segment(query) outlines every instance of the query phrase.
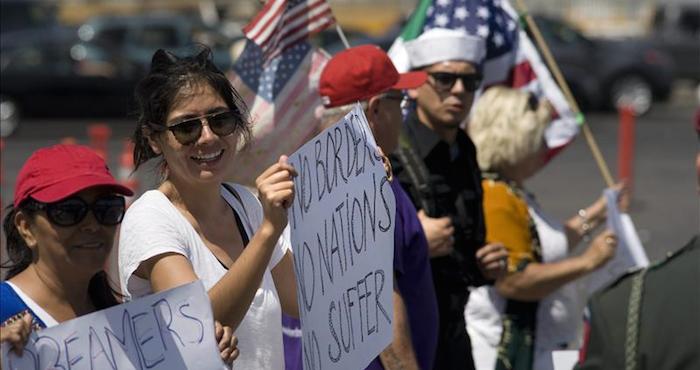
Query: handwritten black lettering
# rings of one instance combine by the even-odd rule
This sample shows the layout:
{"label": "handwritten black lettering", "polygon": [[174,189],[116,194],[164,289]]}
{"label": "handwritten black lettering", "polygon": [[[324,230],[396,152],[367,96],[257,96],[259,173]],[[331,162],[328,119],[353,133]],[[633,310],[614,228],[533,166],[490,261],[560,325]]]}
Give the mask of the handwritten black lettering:
{"label": "handwritten black lettering", "polygon": [[[330,282],[332,285],[334,276],[332,262],[332,254],[330,260],[326,251],[328,244],[328,239],[327,220],[324,220],[324,240],[322,243],[320,233],[316,233],[318,250],[321,267],[326,267],[325,268],[326,275],[330,280]],[[324,269],[320,268],[319,271],[321,286],[321,294],[325,296],[325,280],[323,270]]]}
{"label": "handwritten black lettering", "polygon": [[[178,333],[171,328],[173,317],[172,310],[169,303],[166,299],[159,299],[151,305],[153,313],[156,319],[156,323],[161,340],[166,351],[168,350],[165,338],[168,332],[172,333],[174,338],[178,339],[183,347],[186,346]],[[163,309],[159,309],[159,307],[163,307]],[[168,322],[161,322],[166,321]]]}
{"label": "handwritten black lettering", "polygon": [[[47,347],[55,350],[55,357],[50,354],[48,350],[43,351],[48,354],[39,358],[39,369],[53,368],[58,369],[67,370],[64,366],[60,364],[61,350],[59,343],[55,339],[48,336],[44,336],[40,335],[35,342],[35,347],[39,348],[41,342],[48,342]],[[51,363],[44,366],[42,365],[44,359]]]}
{"label": "handwritten black lettering", "polygon": [[393,198],[393,193],[391,189],[387,178],[383,177],[381,181],[380,188],[380,193],[384,207],[386,213],[385,214],[387,222],[384,225],[380,219],[379,224],[379,229],[383,232],[387,232],[391,227],[393,222],[392,217],[393,215],[388,203],[388,199]]}
{"label": "handwritten black lettering", "polygon": [[320,201],[325,193],[326,189],[330,189],[329,188],[326,165],[325,161],[321,159],[322,153],[322,144],[320,140],[316,140],[314,143],[315,150],[316,176],[316,182],[318,191],[317,200]]}
{"label": "handwritten black lettering", "polygon": [[322,366],[320,348],[318,340],[316,333],[312,329],[310,335],[306,334],[303,343],[308,344],[303,346],[304,368],[306,370],[314,370],[318,369],[321,370]]}
{"label": "handwritten black lettering", "polygon": [[40,366],[39,359],[34,351],[29,348],[25,347],[21,357],[17,357],[13,350],[7,353],[8,359],[8,364],[10,369],[28,369],[41,370]]}
{"label": "handwritten black lettering", "polygon": [[[379,330],[379,311],[381,311],[383,315],[390,327],[391,327],[391,320],[389,314],[383,306],[380,301],[381,294],[384,288],[385,282],[385,272],[382,270],[376,270],[374,274],[374,287],[376,292],[375,296],[376,314],[375,321],[377,324],[377,333]],[[378,279],[382,282],[378,283]]]}
{"label": "handwritten black lettering", "polygon": [[[135,344],[136,340],[134,336],[131,321],[131,314],[125,309],[122,315],[121,336],[119,336],[108,327],[104,329],[105,334],[110,351],[111,357],[116,360],[115,347],[120,350],[121,350],[119,354],[126,357],[133,364],[138,364],[139,369],[143,369],[140,359],[140,355]],[[117,340],[114,346],[111,339]]]}
{"label": "handwritten black lettering", "polygon": [[185,318],[189,321],[196,323],[197,329],[193,331],[186,331],[195,334],[195,339],[188,342],[193,344],[198,343],[202,343],[204,336],[204,327],[203,322],[192,314],[188,314],[184,309],[190,307],[190,302],[182,303],[178,308],[179,313]]}
{"label": "handwritten black lettering", "polygon": [[337,350],[337,355],[333,355],[331,352],[331,344],[328,345],[328,351],[329,357],[332,362],[336,363],[340,360],[342,352],[341,353],[340,343],[339,339],[334,327],[333,318],[333,313],[336,309],[335,301],[331,301],[329,305],[329,311],[328,315],[329,321],[329,328],[332,337],[335,343]]}
{"label": "handwritten black lettering", "polygon": [[[154,339],[154,335],[149,335],[153,328],[147,325],[150,323],[138,325],[137,324],[141,317],[147,319],[151,316],[146,312],[141,312],[132,317],[133,330],[136,341],[136,346],[146,368],[150,369],[156,366],[165,360],[164,349],[160,351],[160,355],[155,358],[147,358],[146,354],[150,353],[153,354],[154,350],[158,350],[154,347],[158,344],[154,344],[147,346],[152,350],[144,349],[148,344],[148,343]],[[140,331],[139,329],[144,329]]]}
{"label": "handwritten black lettering", "polygon": [[[333,145],[334,165],[335,169],[334,173],[338,174],[339,173],[344,183],[347,184],[348,180],[343,169],[343,162],[340,157],[340,152],[342,149],[343,138],[342,137],[342,129],[339,127],[335,127],[333,131],[333,140],[332,138]],[[339,143],[337,147],[335,146],[336,142]]]}
{"label": "handwritten black lettering", "polygon": [[66,361],[69,370],[76,364],[83,359],[83,356],[81,355],[71,358],[69,347],[70,344],[79,340],[80,339],[77,335],[77,332],[74,332],[65,339],[63,341],[65,351]]}
{"label": "handwritten black lettering", "polygon": [[104,356],[105,359],[108,365],[114,370],[117,368],[113,358],[110,358],[102,341],[97,333],[94,328],[90,325],[89,332],[89,343],[90,365],[90,369],[104,369],[104,366],[100,365],[97,360],[99,356]]}
{"label": "handwritten black lettering", "polygon": [[[296,275],[299,279],[303,303],[304,301],[304,307],[308,313],[311,310],[313,303],[315,291],[315,270],[313,258],[310,247],[309,248],[308,243],[304,242],[302,248],[298,249],[300,252],[294,254]],[[304,277],[310,277],[311,284],[310,291],[309,289],[307,279]],[[307,274],[307,260],[308,262],[308,266],[311,269],[310,274]]]}
{"label": "handwritten black lettering", "polygon": [[[367,279],[374,274],[371,272],[365,275],[364,279],[361,280],[361,282],[358,282],[358,293],[361,285],[364,289],[364,293],[358,297],[361,303],[364,298],[365,302],[365,324],[366,322],[365,328],[367,336],[371,335],[376,329],[376,324],[371,326],[370,321],[369,309],[370,305],[369,302],[372,295],[372,291],[368,289],[367,284]],[[363,335],[365,334],[363,330]]]}

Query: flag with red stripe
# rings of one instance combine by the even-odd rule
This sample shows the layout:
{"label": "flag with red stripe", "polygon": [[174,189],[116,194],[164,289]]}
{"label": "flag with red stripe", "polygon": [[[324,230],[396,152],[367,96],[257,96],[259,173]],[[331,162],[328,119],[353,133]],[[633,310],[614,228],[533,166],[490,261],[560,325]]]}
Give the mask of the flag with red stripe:
{"label": "flag with red stripe", "polygon": [[520,28],[517,14],[507,0],[422,0],[401,34],[388,53],[397,67],[402,72],[410,68],[403,43],[418,37],[421,33],[433,28],[460,29],[471,35],[482,37],[486,40],[487,51],[485,60],[483,64],[484,86],[504,85],[529,91],[539,98],[548,100],[553,106],[556,112],[552,123],[545,133],[547,144],[550,149],[550,156],[556,154],[576,136],[579,129],[575,115],[526,32]]}
{"label": "flag with red stripe", "polygon": [[296,43],[318,32],[335,23],[331,9],[326,0],[269,0],[263,8],[243,30],[247,38],[257,44],[261,49],[263,57],[266,62],[275,57]]}
{"label": "flag with red stripe", "polygon": [[306,42],[297,43],[267,63],[264,62],[261,48],[249,40],[243,52],[236,62],[229,76],[235,89],[239,92],[249,108],[252,121],[253,141],[248,149],[238,152],[233,164],[235,169],[232,180],[247,185],[252,185],[256,177],[265,169],[277,161],[280,155],[292,153],[315,134],[319,123],[314,111],[321,105],[318,86],[321,71],[330,56],[316,49]]}

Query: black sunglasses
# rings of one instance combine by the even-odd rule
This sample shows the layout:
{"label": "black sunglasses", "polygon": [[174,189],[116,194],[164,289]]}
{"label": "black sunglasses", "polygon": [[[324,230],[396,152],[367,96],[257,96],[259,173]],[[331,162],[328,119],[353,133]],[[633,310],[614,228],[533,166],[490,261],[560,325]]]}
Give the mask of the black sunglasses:
{"label": "black sunglasses", "polygon": [[91,210],[96,219],[100,224],[110,226],[120,224],[123,218],[125,211],[125,200],[123,196],[113,195],[99,198],[89,205],[83,198],[73,197],[53,203],[49,203],[31,202],[29,206],[35,210],[44,210],[50,222],[57,225],[67,227],[76,225],[83,221],[87,215],[88,211]]}
{"label": "black sunglasses", "polygon": [[220,137],[227,136],[233,134],[237,129],[242,128],[245,124],[241,116],[238,112],[230,111],[215,112],[193,118],[187,119],[169,126],[153,124],[149,124],[150,127],[157,131],[161,132],[167,130],[171,131],[178,142],[183,145],[189,145],[193,144],[200,138],[205,120],[213,133]]}
{"label": "black sunglasses", "polygon": [[479,73],[462,74],[458,74],[446,72],[429,72],[428,74],[431,78],[431,83],[437,91],[443,92],[452,90],[458,78],[461,79],[464,89],[468,92],[473,92],[477,90],[481,84],[483,76]]}

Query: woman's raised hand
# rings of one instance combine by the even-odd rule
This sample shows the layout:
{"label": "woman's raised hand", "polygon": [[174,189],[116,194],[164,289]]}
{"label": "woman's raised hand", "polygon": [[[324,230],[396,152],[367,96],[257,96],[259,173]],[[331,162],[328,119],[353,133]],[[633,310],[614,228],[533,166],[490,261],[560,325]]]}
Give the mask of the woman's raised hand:
{"label": "woman's raised hand", "polygon": [[32,330],[32,322],[33,318],[26,310],[22,315],[20,319],[13,322],[3,327],[0,331],[0,342],[8,342],[13,351],[19,356],[21,356],[25,345]]}
{"label": "woman's raised hand", "polygon": [[270,223],[276,231],[281,232],[287,224],[287,209],[291,206],[294,199],[294,187],[293,178],[297,176],[297,172],[291,165],[287,163],[287,156],[282,155],[277,162],[264,171],[256,180],[256,185],[263,210],[265,220]]}

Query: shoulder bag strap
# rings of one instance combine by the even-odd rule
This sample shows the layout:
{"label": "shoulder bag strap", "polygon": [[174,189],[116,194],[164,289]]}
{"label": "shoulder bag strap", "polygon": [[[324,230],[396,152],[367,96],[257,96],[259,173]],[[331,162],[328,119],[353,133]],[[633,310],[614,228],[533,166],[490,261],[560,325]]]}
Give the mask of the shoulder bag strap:
{"label": "shoulder bag strap", "polygon": [[418,154],[413,146],[411,141],[406,132],[402,130],[400,136],[399,143],[399,147],[396,152],[398,158],[404,166],[406,172],[417,192],[418,201],[427,214],[434,215],[436,211],[432,202],[428,199],[433,193],[433,189],[430,183],[428,170],[423,160]]}

